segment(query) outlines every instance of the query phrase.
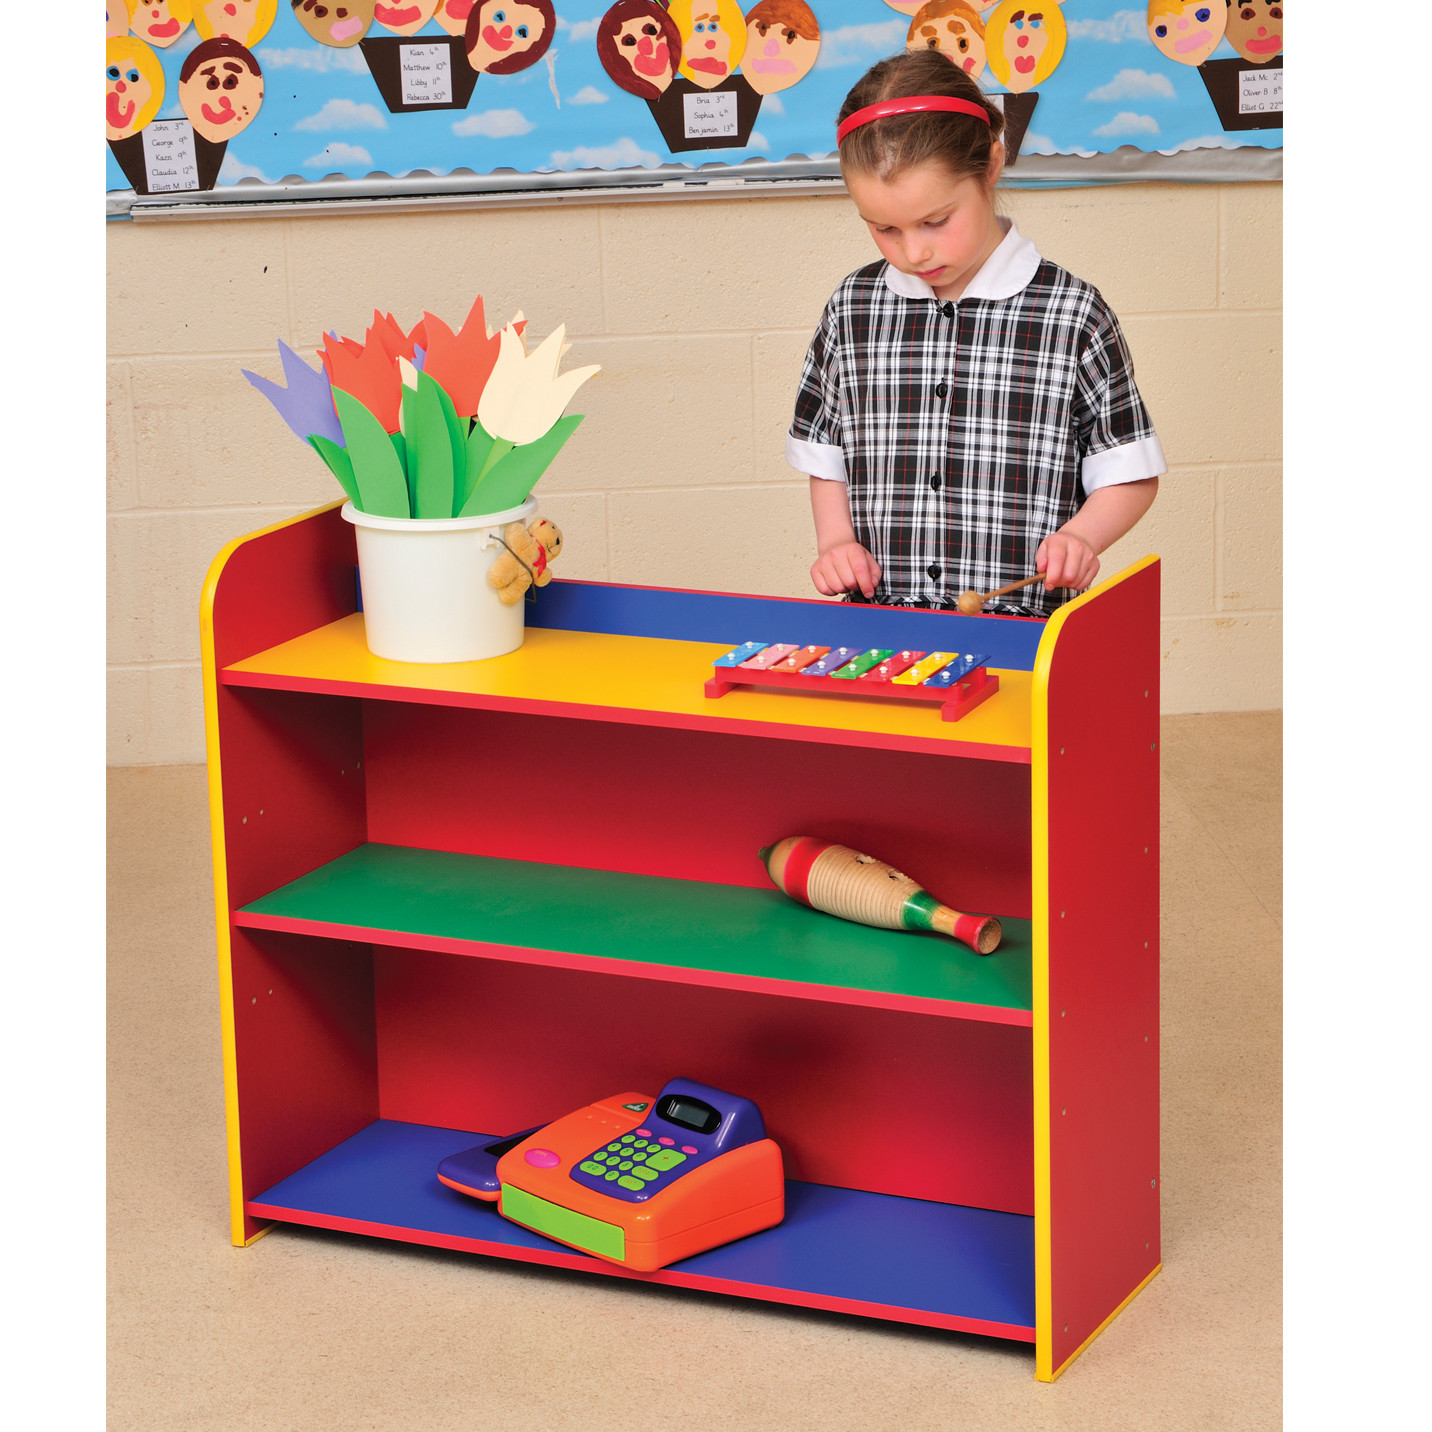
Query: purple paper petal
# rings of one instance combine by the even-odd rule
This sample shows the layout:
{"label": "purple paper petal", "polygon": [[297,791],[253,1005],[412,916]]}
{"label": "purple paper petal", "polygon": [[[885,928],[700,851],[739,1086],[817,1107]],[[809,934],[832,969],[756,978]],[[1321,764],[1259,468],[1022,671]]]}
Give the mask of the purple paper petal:
{"label": "purple paper petal", "polygon": [[331,385],[325,369],[320,365],[317,370],[311,368],[287,345],[279,340],[278,345],[287,388],[247,370],[241,370],[252,385],[267,397],[295,435],[306,442],[310,435],[318,434],[341,446],[345,443],[333,403]]}
{"label": "purple paper petal", "polygon": [[414,366],[417,371],[423,371],[425,362],[426,353],[422,347],[414,344]]}

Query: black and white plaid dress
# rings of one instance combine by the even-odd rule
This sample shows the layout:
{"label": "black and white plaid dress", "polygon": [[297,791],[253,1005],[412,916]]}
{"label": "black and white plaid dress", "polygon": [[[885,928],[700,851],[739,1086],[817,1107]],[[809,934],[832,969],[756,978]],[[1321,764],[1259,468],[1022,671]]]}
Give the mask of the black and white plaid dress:
{"label": "black and white plaid dress", "polygon": [[[786,450],[790,465],[816,478],[846,481],[855,535],[882,566],[874,601],[889,605],[951,606],[964,589],[987,591],[1033,573],[1039,543],[1073,516],[1089,493],[1100,487],[1158,476],[1166,471],[1162,450],[1134,381],[1132,361],[1116,318],[1096,289],[1046,260],[1010,221],[1004,239],[957,302],[940,301],[926,282],[878,260],[845,278],[828,303],[805,360]],[[988,610],[1044,618],[1075,593],[1035,586]]]}

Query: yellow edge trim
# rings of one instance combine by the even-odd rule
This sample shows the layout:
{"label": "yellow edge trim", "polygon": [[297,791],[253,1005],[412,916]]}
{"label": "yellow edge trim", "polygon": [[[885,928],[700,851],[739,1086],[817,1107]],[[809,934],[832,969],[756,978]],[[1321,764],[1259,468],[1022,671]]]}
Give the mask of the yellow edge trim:
{"label": "yellow edge trim", "polygon": [[216,919],[222,1051],[231,1220],[231,1239],[234,1246],[249,1246],[266,1228],[252,1238],[245,1239],[232,978],[226,856],[217,708],[217,677],[213,627],[213,606],[219,580],[229,559],[243,544],[340,506],[342,499],[280,521],[227,543],[210,565],[202,590],[200,607],[201,655]]}
{"label": "yellow edge trim", "polygon": [[1049,905],[1048,896],[1049,862],[1048,788],[1049,783],[1048,685],[1055,647],[1069,615],[1159,559],[1151,554],[1095,586],[1058,609],[1048,620],[1036,654],[1031,689],[1032,1052],[1033,1056],[1036,1358],[1036,1379],[1053,1381],[1053,1292],[1052,1283],[1050,1115]]}
{"label": "yellow edge trim", "polygon": [[1161,1270],[1162,1263],[1155,1266],[1060,1366],[1048,1376],[1039,1380],[1053,1381],[1063,1373],[1100,1335]]}

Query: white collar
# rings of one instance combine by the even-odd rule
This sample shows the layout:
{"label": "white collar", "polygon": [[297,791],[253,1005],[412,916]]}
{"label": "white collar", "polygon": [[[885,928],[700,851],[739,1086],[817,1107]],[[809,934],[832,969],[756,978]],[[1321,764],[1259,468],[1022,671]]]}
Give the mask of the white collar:
{"label": "white collar", "polygon": [[[1006,299],[1020,292],[1033,279],[1042,257],[1032,242],[1020,234],[1014,221],[998,216],[997,221],[1005,232],[1002,240],[968,284],[961,298]],[[887,262],[884,274],[885,283],[891,291],[905,298],[939,301],[931,285],[917,276],[901,272]]]}

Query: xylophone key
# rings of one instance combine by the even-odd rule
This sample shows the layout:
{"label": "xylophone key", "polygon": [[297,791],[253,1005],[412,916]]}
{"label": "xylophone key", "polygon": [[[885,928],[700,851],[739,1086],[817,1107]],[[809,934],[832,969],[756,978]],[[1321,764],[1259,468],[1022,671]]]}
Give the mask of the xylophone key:
{"label": "xylophone key", "polygon": [[798,673],[827,654],[831,649],[825,646],[809,645],[800,649],[771,668],[772,671],[784,673]]}
{"label": "xylophone key", "polygon": [[760,671],[766,671],[798,649],[794,644],[778,644],[767,647],[748,660],[740,663],[740,669]]}
{"label": "xylophone key", "polygon": [[859,649],[842,647],[830,649],[828,654],[803,670],[801,674],[811,677],[822,677],[832,675],[859,654]]}
{"label": "xylophone key", "polygon": [[894,649],[870,649],[832,673],[832,679],[847,679],[852,680],[861,676],[867,671],[895,654]]}
{"label": "xylophone key", "polygon": [[893,683],[904,685],[919,685],[958,657],[958,653],[937,651],[928,654],[907,669],[892,678]]}
{"label": "xylophone key", "polygon": [[967,655],[957,659],[922,683],[925,687],[936,689],[948,688],[977,668],[986,664],[990,658],[986,655]]}
{"label": "xylophone key", "polygon": [[859,678],[862,682],[877,683],[888,683],[895,677],[918,661],[926,653],[919,651],[904,650],[897,653],[873,667]]}
{"label": "xylophone key", "polygon": [[718,667],[734,667],[740,665],[764,649],[768,644],[759,642],[750,641],[723,656],[716,659],[713,664]]}

